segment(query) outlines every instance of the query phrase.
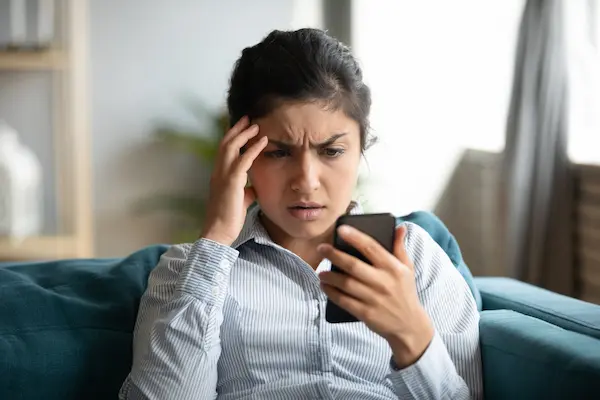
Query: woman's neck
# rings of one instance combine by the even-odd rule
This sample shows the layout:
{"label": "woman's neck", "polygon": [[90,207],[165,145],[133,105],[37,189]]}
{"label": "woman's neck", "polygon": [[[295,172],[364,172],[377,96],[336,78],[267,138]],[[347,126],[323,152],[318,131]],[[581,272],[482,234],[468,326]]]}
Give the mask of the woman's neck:
{"label": "woman's neck", "polygon": [[297,255],[314,269],[315,271],[323,258],[322,258],[317,251],[317,246],[322,243],[331,242],[333,235],[333,231],[328,231],[324,234],[318,237],[307,239],[303,239],[293,238],[288,235],[280,228],[273,223],[261,213],[259,217],[268,234],[275,243]]}
{"label": "woman's neck", "polygon": [[291,251],[297,255],[309,265],[315,271],[323,259],[323,258],[317,251],[317,246],[326,240],[310,241],[290,240],[289,242],[281,245],[283,247]]}

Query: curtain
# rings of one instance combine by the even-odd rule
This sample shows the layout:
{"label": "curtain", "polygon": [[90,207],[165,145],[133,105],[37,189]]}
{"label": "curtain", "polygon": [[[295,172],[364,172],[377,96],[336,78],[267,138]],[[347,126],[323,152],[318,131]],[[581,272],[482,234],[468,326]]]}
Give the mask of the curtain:
{"label": "curtain", "polygon": [[506,235],[505,250],[505,260],[509,276],[564,294],[574,295],[575,287],[572,234],[573,206],[572,168],[568,158],[567,135],[568,90],[567,55],[564,31],[564,3],[560,0],[528,0],[525,5],[519,31],[513,79],[513,85],[507,124],[505,153],[503,159],[503,203],[504,231]]}

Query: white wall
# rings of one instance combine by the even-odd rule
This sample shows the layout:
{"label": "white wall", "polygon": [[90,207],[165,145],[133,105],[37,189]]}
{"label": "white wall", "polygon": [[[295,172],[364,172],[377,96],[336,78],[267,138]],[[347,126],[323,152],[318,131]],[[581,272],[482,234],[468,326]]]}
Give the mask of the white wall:
{"label": "white wall", "polygon": [[239,0],[179,0],[172,2],[161,0],[91,0],[91,27],[90,38],[93,126],[93,155],[97,253],[101,256],[114,256],[126,254],[148,244],[169,241],[170,227],[168,218],[138,218],[131,213],[130,207],[137,199],[159,192],[181,190],[203,175],[202,171],[192,170],[186,161],[158,151],[147,143],[158,119],[188,122],[182,100],[187,96],[196,96],[212,107],[223,105],[230,71],[242,49],[259,41],[272,29],[286,29],[303,25],[304,21],[318,17],[318,13],[306,9],[317,5],[315,0],[300,5],[296,0],[255,0],[250,2]]}
{"label": "white wall", "polygon": [[372,209],[404,214],[418,209],[433,210],[439,199],[465,148],[499,151],[503,149],[505,123],[510,93],[516,40],[523,0],[500,1],[458,0],[453,1],[433,0],[422,1],[402,0],[353,0],[354,49],[364,68],[366,79],[373,93],[372,125],[381,142],[367,153],[372,181],[368,201]]}

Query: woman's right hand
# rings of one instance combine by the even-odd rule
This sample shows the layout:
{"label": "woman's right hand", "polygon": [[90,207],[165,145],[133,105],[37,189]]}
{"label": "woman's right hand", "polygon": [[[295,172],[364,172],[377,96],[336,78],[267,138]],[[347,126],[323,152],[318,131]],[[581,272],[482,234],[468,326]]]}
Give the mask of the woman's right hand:
{"label": "woman's right hand", "polygon": [[220,144],[215,167],[210,182],[210,192],[206,218],[200,237],[212,240],[228,246],[232,244],[240,233],[246,218],[246,211],[255,199],[256,195],[251,187],[246,187],[248,172],[254,161],[267,144],[268,140],[265,136],[257,141],[242,154],[240,150],[247,144],[249,140],[258,134],[260,128],[256,124],[249,126],[249,117],[243,117],[227,132]]}

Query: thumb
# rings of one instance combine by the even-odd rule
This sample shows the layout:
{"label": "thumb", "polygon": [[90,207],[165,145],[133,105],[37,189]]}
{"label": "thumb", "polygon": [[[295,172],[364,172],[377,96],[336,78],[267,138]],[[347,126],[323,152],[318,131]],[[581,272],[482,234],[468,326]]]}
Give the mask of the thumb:
{"label": "thumb", "polygon": [[256,193],[253,187],[249,186],[248,186],[244,188],[244,209],[247,209],[256,199]]}
{"label": "thumb", "polygon": [[405,244],[407,232],[407,228],[404,224],[396,228],[396,236],[394,244],[394,250],[393,252],[395,257],[399,259],[403,264],[412,269],[413,269],[413,264],[407,252]]}

